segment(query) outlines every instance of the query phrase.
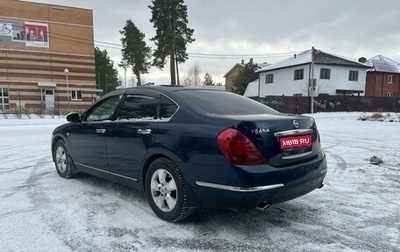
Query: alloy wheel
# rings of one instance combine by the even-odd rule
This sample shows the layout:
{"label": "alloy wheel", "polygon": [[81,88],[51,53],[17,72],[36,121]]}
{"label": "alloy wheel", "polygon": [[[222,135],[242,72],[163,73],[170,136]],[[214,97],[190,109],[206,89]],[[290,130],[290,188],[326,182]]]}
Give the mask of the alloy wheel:
{"label": "alloy wheel", "polygon": [[151,182],[150,187],[152,197],[154,202],[160,210],[164,212],[168,212],[172,211],[175,207],[177,203],[178,196],[178,192],[176,182],[171,174],[167,170],[163,169],[157,169],[153,174],[151,178]]}
{"label": "alloy wheel", "polygon": [[58,170],[62,173],[64,173],[66,171],[67,167],[67,157],[65,149],[61,146],[58,146],[56,152],[56,162]]}

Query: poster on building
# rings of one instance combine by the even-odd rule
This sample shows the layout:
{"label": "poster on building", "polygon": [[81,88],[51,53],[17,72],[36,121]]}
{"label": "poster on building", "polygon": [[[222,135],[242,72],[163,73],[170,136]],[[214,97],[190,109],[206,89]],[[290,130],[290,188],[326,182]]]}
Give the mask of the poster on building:
{"label": "poster on building", "polygon": [[0,20],[0,44],[23,46],[50,48],[49,47],[48,24],[44,23],[30,22],[18,21],[4,20]]}
{"label": "poster on building", "polygon": [[2,22],[0,28],[0,36],[10,36],[11,38],[12,34],[12,24],[10,23]]}

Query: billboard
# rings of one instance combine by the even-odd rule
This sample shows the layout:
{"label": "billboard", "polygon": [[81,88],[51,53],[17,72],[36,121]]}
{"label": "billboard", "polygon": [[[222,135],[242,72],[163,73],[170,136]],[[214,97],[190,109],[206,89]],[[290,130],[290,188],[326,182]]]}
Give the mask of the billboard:
{"label": "billboard", "polygon": [[49,48],[48,24],[44,23],[5,20],[0,20],[0,44],[12,45],[21,46],[27,46],[36,47]]}

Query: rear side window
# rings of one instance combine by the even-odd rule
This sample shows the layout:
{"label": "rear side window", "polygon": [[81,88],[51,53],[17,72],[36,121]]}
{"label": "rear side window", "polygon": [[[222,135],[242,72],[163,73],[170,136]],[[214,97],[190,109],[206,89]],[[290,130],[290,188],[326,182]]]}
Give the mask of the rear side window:
{"label": "rear side window", "polygon": [[171,118],[177,110],[178,109],[178,105],[170,99],[166,97],[163,95],[161,95],[160,98],[160,118],[161,120],[165,120]]}
{"label": "rear side window", "polygon": [[118,111],[116,116],[118,120],[153,120],[157,118],[158,99],[154,97],[142,95],[128,95],[124,100],[121,105]]}
{"label": "rear side window", "polygon": [[182,90],[178,93],[186,98],[207,113],[211,114],[222,115],[246,115],[269,114],[274,114],[278,113],[278,112],[269,107],[251,99],[235,94],[228,92],[221,91],[203,90]]}

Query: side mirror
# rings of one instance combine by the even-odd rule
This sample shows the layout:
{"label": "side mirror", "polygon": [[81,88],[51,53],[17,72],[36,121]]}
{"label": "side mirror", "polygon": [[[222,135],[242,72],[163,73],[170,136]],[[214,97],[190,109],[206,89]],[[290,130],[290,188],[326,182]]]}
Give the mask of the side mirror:
{"label": "side mirror", "polygon": [[73,112],[69,113],[66,117],[66,120],[69,122],[79,122],[81,121],[79,113],[75,112]]}

